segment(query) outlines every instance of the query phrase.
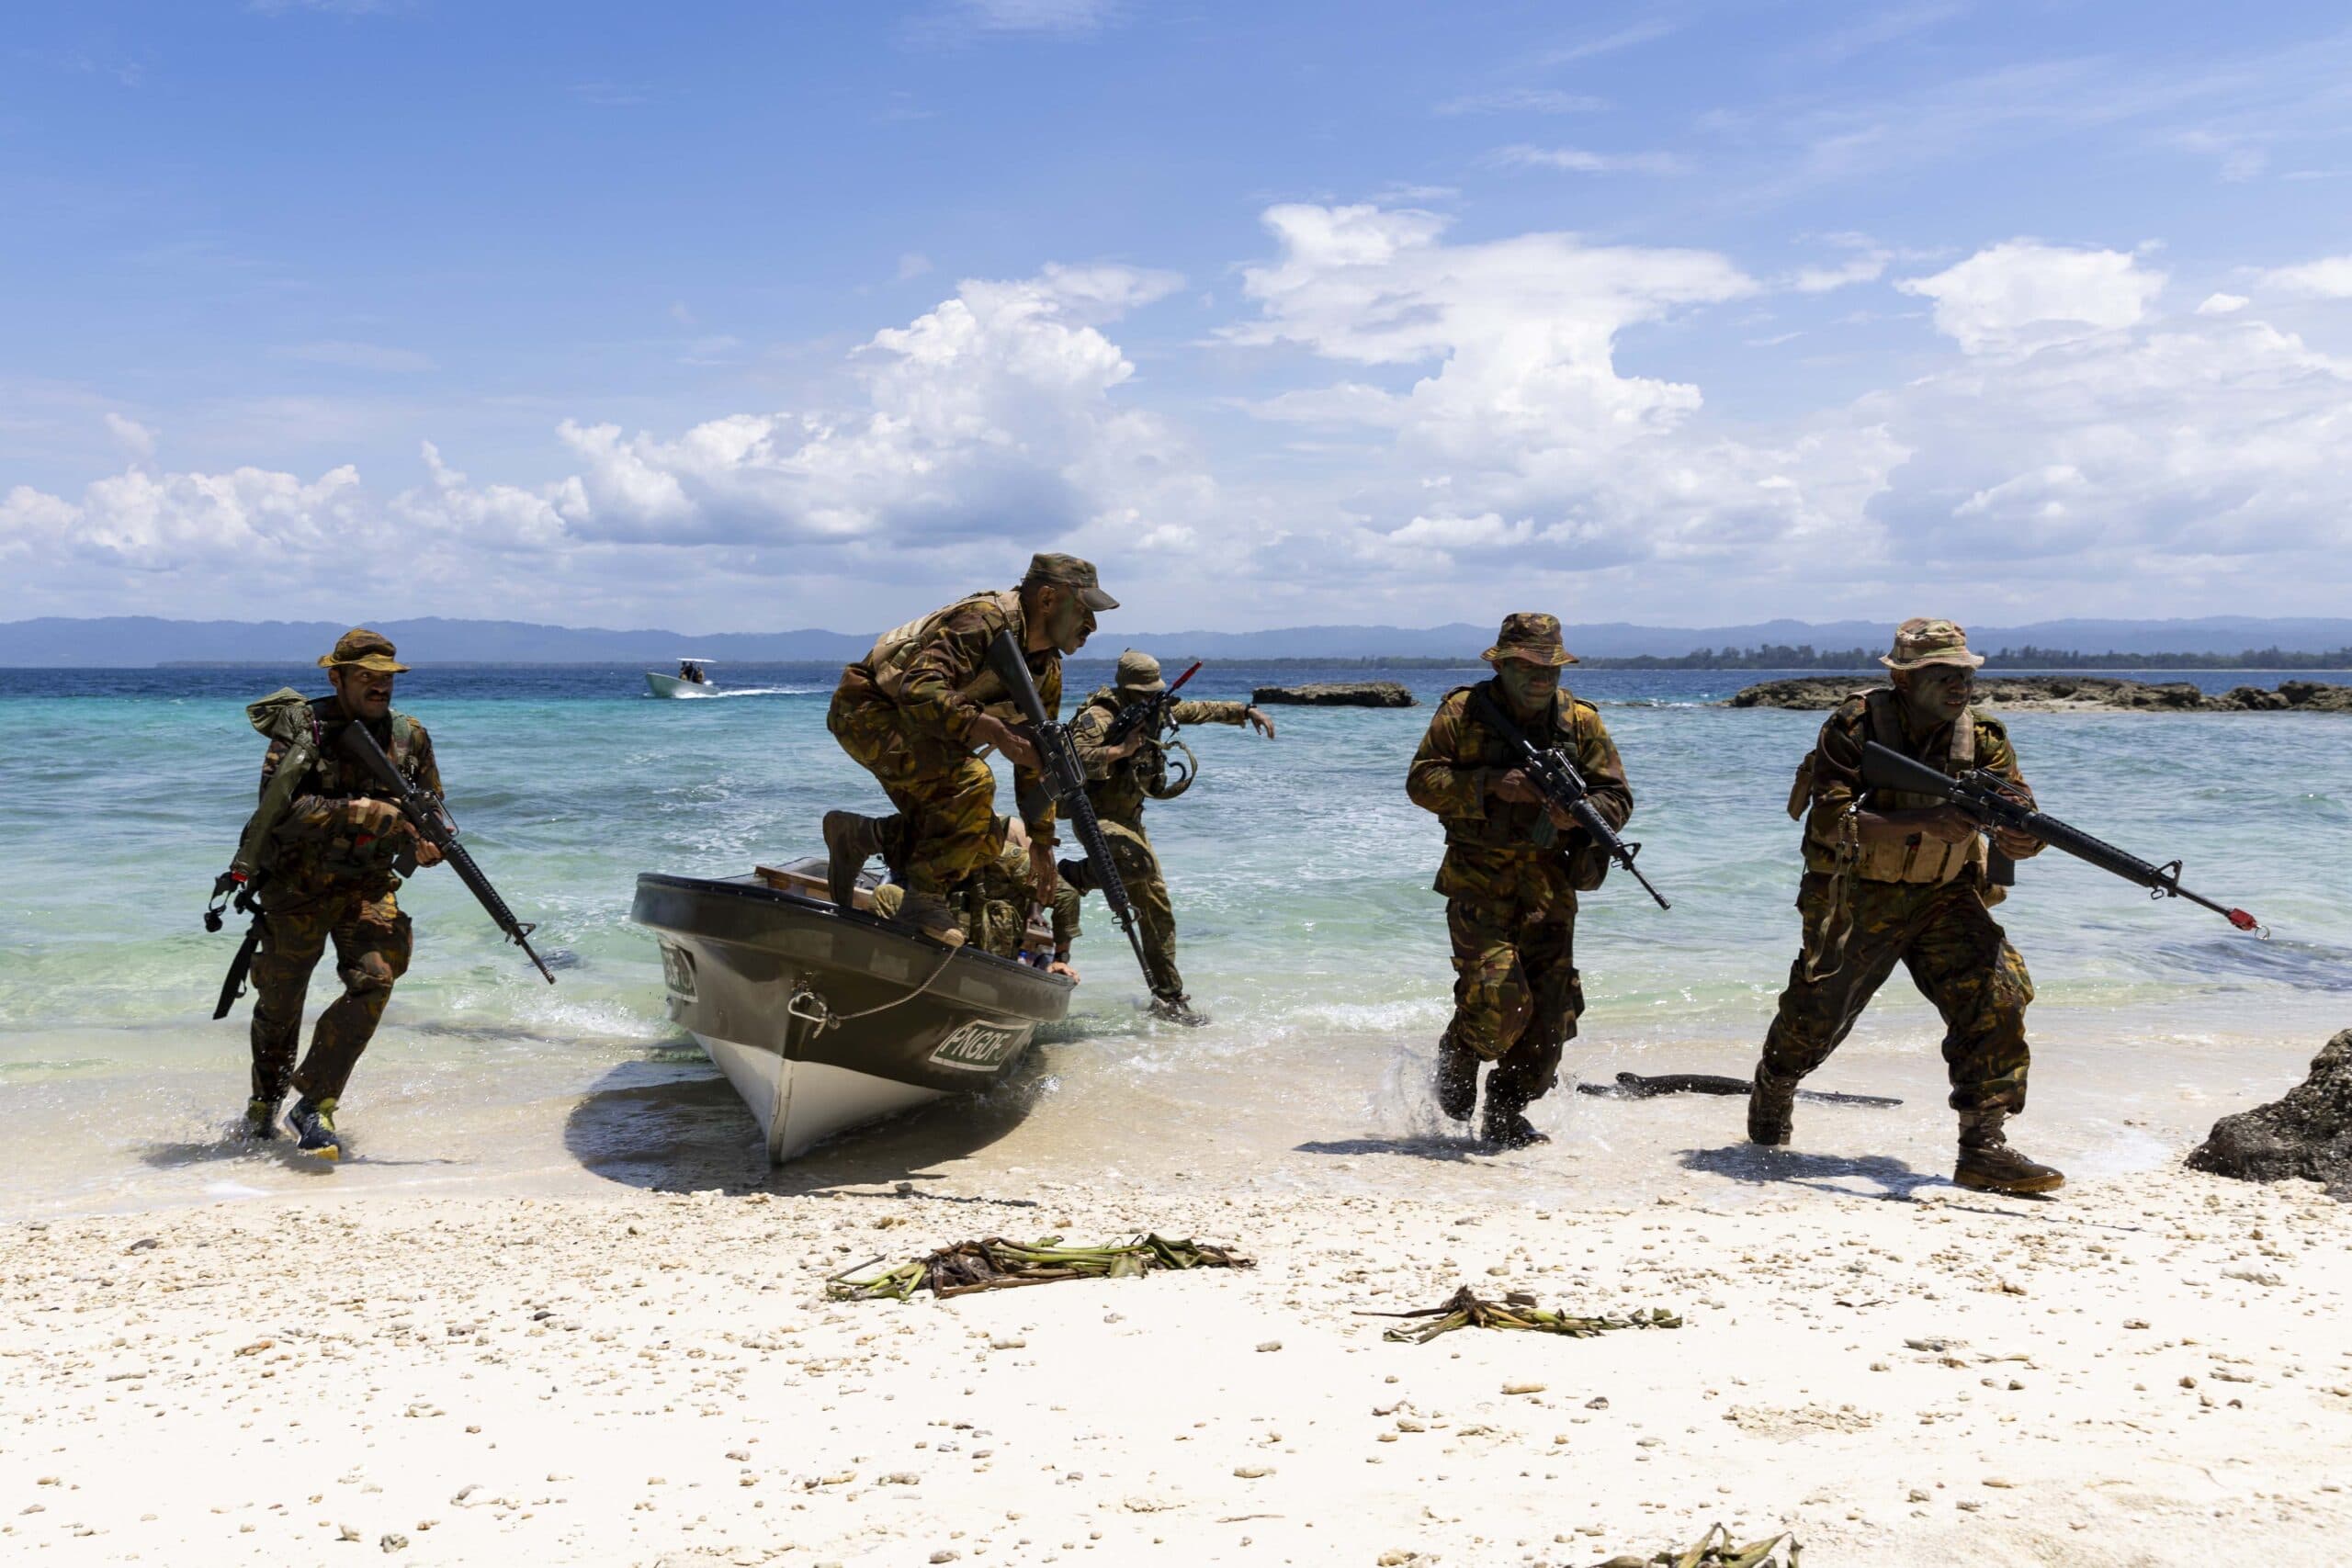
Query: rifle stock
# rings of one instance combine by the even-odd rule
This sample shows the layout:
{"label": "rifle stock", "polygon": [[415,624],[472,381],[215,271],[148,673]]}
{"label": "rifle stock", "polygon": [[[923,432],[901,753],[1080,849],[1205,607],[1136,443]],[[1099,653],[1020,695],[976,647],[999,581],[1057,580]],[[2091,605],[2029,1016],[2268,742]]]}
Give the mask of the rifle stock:
{"label": "rifle stock", "polygon": [[1866,786],[1934,796],[1962,811],[1986,829],[2004,829],[2029,836],[2150,891],[2152,897],[2181,897],[2222,915],[2237,930],[2267,935],[2259,921],[2246,911],[2219,903],[2180,886],[2181,861],[2158,866],[2042,812],[2021,798],[2009,780],[1983,769],[1956,778],[1874,741],[1864,742],[1861,773]]}

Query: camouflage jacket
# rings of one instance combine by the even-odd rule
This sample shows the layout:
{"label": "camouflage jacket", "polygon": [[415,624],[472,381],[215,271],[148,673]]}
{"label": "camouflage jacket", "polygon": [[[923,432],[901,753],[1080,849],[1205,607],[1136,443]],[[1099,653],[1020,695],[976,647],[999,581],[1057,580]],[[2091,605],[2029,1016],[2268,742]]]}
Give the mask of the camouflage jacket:
{"label": "camouflage jacket", "polygon": [[[969,756],[976,747],[970,737],[974,724],[984,712],[1017,728],[1026,721],[989,664],[988,650],[1000,632],[1010,631],[1017,646],[1025,643],[1026,623],[1017,591],[978,592],[882,636],[865,658],[844,668],[840,694],[851,700],[887,702],[917,741],[930,741],[948,756]],[[1055,807],[1035,771],[1015,766],[1013,787],[1032,835],[1050,843]],[[1062,685],[1061,655],[1051,649],[1025,653],[1025,661],[1047,716],[1058,716]]]}
{"label": "camouflage jacket", "polygon": [[[269,870],[276,878],[293,886],[314,887],[356,881],[388,889],[399,884],[390,865],[406,838],[369,839],[359,832],[347,807],[358,798],[389,799],[390,793],[333,741],[345,723],[339,698],[330,695],[311,705],[322,742],[274,836]],[[369,725],[370,733],[413,785],[437,796],[443,788],[429,736],[422,723],[396,712],[389,722]],[[289,746],[284,741],[272,741],[263,763],[259,787],[266,792]]]}
{"label": "camouflage jacket", "polygon": [[[1155,737],[1124,758],[1112,759],[1105,750],[1105,737],[1124,702],[1114,688],[1103,687],[1091,694],[1070,722],[1072,745],[1087,775],[1089,798],[1100,818],[1117,821],[1138,833],[1145,803],[1162,786],[1166,776],[1166,747]],[[1177,700],[1169,710],[1176,725],[1246,724],[1249,705],[1235,700]]]}
{"label": "camouflage jacket", "polygon": [[[1564,871],[1564,855],[1587,839],[1579,829],[1562,833],[1551,826],[1548,810],[1539,803],[1510,803],[1490,797],[1490,784],[1514,765],[1505,743],[1479,721],[1468,700],[1473,691],[1483,689],[1497,706],[1508,712],[1508,699],[1497,681],[1457,689],[1441,700],[1409,768],[1407,786],[1409,798],[1444,821],[1448,848],[1434,887],[1446,896],[1482,891],[1542,867]],[[1612,828],[1623,829],[1634,805],[1619,754],[1597,709],[1563,688],[1557,694],[1547,734],[1528,731],[1530,741],[1564,750],[1586,782],[1593,805]]]}
{"label": "camouflage jacket", "polygon": [[[1950,771],[1955,724],[1947,722],[1921,734],[1898,702],[1889,705],[1898,729],[1873,733],[1866,692],[1849,696],[1823,724],[1811,759],[1810,806],[1805,814],[1804,855],[1807,871],[1827,873],[1836,871],[1840,821],[1866,787],[1860,777],[1863,745],[1867,739],[1896,740],[1895,750],[1938,769]],[[1973,766],[2007,777],[2030,795],[2002,721],[1972,710],[1969,716],[1973,725]]]}

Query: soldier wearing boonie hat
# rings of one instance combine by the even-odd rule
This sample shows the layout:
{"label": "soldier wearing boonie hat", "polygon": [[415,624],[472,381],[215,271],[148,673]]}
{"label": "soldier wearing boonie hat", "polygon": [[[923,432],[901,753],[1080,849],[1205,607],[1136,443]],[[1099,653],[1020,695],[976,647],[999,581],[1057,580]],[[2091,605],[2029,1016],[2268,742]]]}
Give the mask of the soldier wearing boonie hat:
{"label": "soldier wearing boonie hat", "polygon": [[[1781,998],[1751,1086],[1747,1129],[1751,1142],[1772,1146],[1791,1142],[1797,1085],[1838,1049],[1875,992],[1900,963],[1946,1021],[1942,1050],[1960,1131],[1954,1180],[1962,1186],[2011,1194],[2054,1191],[2064,1177],[2007,1145],[2005,1122],[2025,1108],[2030,1055],[2023,1016],[2034,992],[2022,959],[1988,911],[2005,892],[1988,874],[1987,843],[1973,820],[1936,797],[1867,788],[1860,775],[1863,744],[1871,740],[1953,775],[1983,768],[2002,775],[2030,797],[2004,725],[1969,706],[1982,657],[1969,649],[1963,627],[1947,619],[1918,617],[1903,621],[1881,663],[1892,672],[1892,685],[1854,693],[1825,722],[1788,802],[1791,815],[1804,821],[1804,872],[1798,900],[1804,942]],[[2040,841],[2001,831],[1990,846],[2014,861],[2040,852]]]}
{"label": "soldier wearing boonie hat", "polygon": [[905,894],[898,918],[948,946],[964,939],[948,897],[1002,853],[1004,837],[994,809],[994,778],[981,753],[993,749],[1013,764],[1016,798],[1023,805],[1037,896],[1049,901],[1056,888],[1054,808],[1013,699],[987,664],[988,647],[1007,630],[1020,647],[1046,712],[1058,712],[1062,658],[1085,644],[1099,614],[1117,607],[1090,561],[1057,552],[1038,552],[1015,588],[975,593],[883,635],[864,658],[846,666],[828,712],[829,728],[845,751],[875,775],[898,812],[895,819],[839,810],[824,817],[830,892],[838,907],[849,908],[865,862],[881,854]]}
{"label": "soldier wearing boonie hat", "polygon": [[[1147,799],[1172,800],[1190,786],[1198,766],[1184,743],[1147,726],[1114,748],[1107,743],[1109,729],[1125,705],[1165,693],[1169,687],[1159,660],[1148,653],[1128,649],[1116,660],[1113,684],[1094,691],[1070,720],[1071,743],[1087,774],[1089,798],[1103,829],[1116,869],[1138,914],[1138,929],[1156,1015],[1192,1027],[1209,1020],[1193,1008],[1175,960],[1176,931],[1171,901],[1160,863],[1145,830],[1143,816]],[[1251,726],[1270,739],[1276,733],[1271,717],[1250,705],[1236,701],[1181,699],[1165,705],[1172,726],[1216,724]],[[1092,869],[1082,861],[1065,861],[1058,869],[1066,882],[1084,891],[1093,888]],[[1192,765],[1173,785],[1169,781],[1169,747],[1182,750]]]}
{"label": "soldier wearing boonie hat", "polygon": [[1465,1121],[1478,1109],[1480,1066],[1491,1061],[1480,1133],[1489,1142],[1507,1148],[1547,1140],[1523,1115],[1527,1107],[1553,1088],[1566,1041],[1574,1037],[1584,1000],[1572,951],[1577,893],[1597,887],[1608,863],[1604,852],[1516,768],[1502,739],[1482,721],[1475,693],[1504,712],[1536,746],[1563,750],[1587,781],[1592,803],[1613,828],[1623,828],[1634,807],[1622,762],[1597,709],[1559,686],[1559,670],[1573,661],[1555,615],[1526,611],[1508,615],[1485,657],[1495,675],[1481,686],[1458,688],[1441,700],[1408,774],[1409,797],[1444,821],[1447,845],[1434,889],[1445,897],[1455,982],[1453,1017],[1439,1043],[1435,1097],[1443,1115]]}
{"label": "soldier wearing boonie hat", "polygon": [[[438,850],[416,837],[378,781],[337,746],[301,742],[361,722],[412,784],[438,796],[443,788],[430,739],[421,722],[390,707],[393,677],[406,671],[390,638],[357,626],[345,633],[317,664],[327,671],[334,695],[305,704],[291,691],[252,706],[254,726],[272,738],[261,774],[265,799],[287,758],[301,757],[302,777],[275,792],[283,811],[266,842],[258,889],[262,935],[249,971],[255,997],[249,1034],[253,1073],[245,1127],[254,1137],[275,1137],[277,1107],[289,1089],[299,1096],[286,1119],[303,1153],[334,1160],[343,1150],[334,1122],[339,1100],[413,951],[410,919],[397,906],[398,863],[437,863]],[[331,942],[342,989],[316,1019],[308,1052],[296,1061],[308,983]]]}

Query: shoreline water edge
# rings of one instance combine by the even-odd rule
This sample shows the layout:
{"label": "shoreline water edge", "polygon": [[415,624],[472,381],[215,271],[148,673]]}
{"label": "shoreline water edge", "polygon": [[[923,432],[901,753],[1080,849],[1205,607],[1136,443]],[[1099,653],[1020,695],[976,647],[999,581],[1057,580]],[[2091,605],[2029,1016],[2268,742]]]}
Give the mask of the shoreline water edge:
{"label": "shoreline water edge", "polygon": [[[1956,1190],[1935,1014],[1897,979],[1815,1087],[1901,1103],[1799,1103],[1792,1148],[1748,1146],[1736,1100],[1551,1095],[1531,1112],[1555,1142],[1506,1156],[1476,1146],[1427,1106],[1432,1045],[1450,1009],[1435,828],[1402,797],[1402,769],[1434,698],[1480,671],[1397,671],[1416,709],[1285,709],[1275,743],[1197,736],[1202,784],[1151,825],[1183,917],[1183,963],[1211,1028],[1154,1023],[1114,929],[1090,905],[1078,1000],[1003,1088],[848,1135],[771,1171],[748,1112],[665,1015],[660,960],[626,912],[636,871],[730,874],[814,850],[817,813],[869,788],[824,734],[825,680],[798,666],[720,671],[741,701],[654,702],[635,671],[417,670],[401,694],[432,735],[467,841],[559,964],[548,988],[446,878],[412,884],[418,953],[354,1087],[341,1169],[237,1143],[244,1024],[206,1019],[228,952],[194,917],[250,799],[258,752],[237,708],[281,681],[256,670],[0,672],[0,857],[12,868],[0,960],[0,1554],[56,1562],[337,1561],[348,1547],[400,1562],[1221,1562],[1589,1563],[1687,1546],[1718,1521],[1742,1540],[1792,1530],[1812,1563],[2312,1562],[2352,1526],[2351,1212],[2301,1180],[2256,1187],[2181,1168],[2215,1118],[2276,1098],[2343,1024],[2352,932],[2323,842],[2352,820],[2352,732],[2327,712],[2018,711],[2009,725],[2044,807],[2262,913],[2273,942],[2044,855],[1998,913],[2034,973],[2032,1145],[2070,1173],[2054,1202]],[[1587,902],[1578,942],[1589,1006],[1566,1073],[1747,1072],[1795,946],[1795,832],[1780,807],[1818,714],[1724,705],[1757,671],[1568,671],[1607,712],[1638,803],[1631,829],[1672,913],[1614,877]],[[898,1303],[829,1300],[830,1276],[982,1235],[1110,1242],[1151,1230],[1237,1247],[1257,1266]],[[1464,1286],[1583,1314],[1668,1309],[1682,1325],[1583,1338],[1465,1330],[1415,1347],[1382,1332]],[[1319,673],[1234,663],[1193,683],[1211,699]],[[2216,697],[2249,681],[2234,669],[2191,681]]]}

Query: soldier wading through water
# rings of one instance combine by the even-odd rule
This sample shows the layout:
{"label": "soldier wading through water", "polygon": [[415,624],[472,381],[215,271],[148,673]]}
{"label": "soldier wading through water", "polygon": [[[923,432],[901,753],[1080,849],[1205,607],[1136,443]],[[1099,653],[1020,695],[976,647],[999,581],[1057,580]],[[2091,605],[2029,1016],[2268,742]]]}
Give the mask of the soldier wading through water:
{"label": "soldier wading through water", "polygon": [[1019,646],[1046,714],[1058,714],[1062,657],[1079,650],[1094,629],[1096,615],[1118,606],[1099,586],[1094,565],[1067,554],[1039,553],[1016,588],[976,593],[882,636],[864,659],[846,667],[828,711],[828,727],[846,752],[876,776],[898,812],[887,819],[837,809],[823,818],[830,895],[838,908],[851,908],[859,873],[869,857],[882,855],[904,893],[897,918],[936,942],[961,946],[967,936],[950,899],[1002,854],[1006,837],[994,808],[994,776],[980,753],[991,747],[1013,763],[1016,803],[1029,831],[1032,893],[1039,902],[1052,902],[1058,885],[1054,856],[1056,807],[1044,784],[1035,746],[1014,728],[1023,716],[987,659],[990,643],[1003,631]]}
{"label": "soldier wading through water", "polygon": [[[1168,691],[1159,661],[1148,654],[1129,649],[1117,661],[1114,685],[1095,691],[1070,721],[1072,745],[1086,773],[1089,798],[1102,824],[1119,877],[1136,908],[1155,1015],[1194,1027],[1210,1021],[1192,1008],[1175,961],[1175,924],[1171,902],[1159,863],[1143,827],[1145,801],[1173,799],[1191,785],[1191,773],[1171,786],[1168,777],[1168,742],[1144,726],[1114,746],[1108,736],[1122,708]],[[1179,700],[1168,705],[1168,719],[1175,726],[1211,724],[1250,725],[1270,739],[1275,733],[1272,720],[1257,707],[1237,701]],[[1082,862],[1062,862],[1061,876],[1082,893],[1093,887],[1091,870]]]}
{"label": "soldier wading through water", "polygon": [[1445,897],[1455,979],[1455,1013],[1439,1045],[1435,1096],[1446,1117],[1466,1121],[1477,1107],[1479,1066],[1492,1061],[1481,1133],[1487,1141],[1509,1148],[1548,1140],[1522,1113],[1555,1083],[1565,1043],[1574,1035],[1584,1001],[1572,952],[1577,891],[1597,888],[1609,865],[1607,852],[1510,762],[1510,751],[1481,714],[1490,703],[1536,747],[1565,753],[1587,783],[1589,800],[1612,829],[1623,829],[1634,807],[1620,759],[1597,710],[1560,687],[1560,667],[1576,660],[1562,647],[1559,622],[1548,614],[1510,615],[1485,657],[1495,671],[1491,681],[1451,692],[1441,701],[1409,769],[1408,794],[1445,823],[1446,849],[1434,888]]}
{"label": "soldier wading through water", "polygon": [[[1987,910],[2006,891],[1987,879],[1986,841],[1971,816],[1938,800],[1865,787],[1860,775],[1864,742],[1871,740],[1954,776],[1982,768],[2006,777],[2030,800],[2003,725],[1969,708],[1981,657],[1967,650],[1962,628],[1949,621],[1914,618],[1902,624],[1885,663],[1894,684],[1849,696],[1825,723],[1789,800],[1791,815],[1804,819],[1804,873],[1798,899],[1804,936],[1753,1078],[1747,1122],[1750,1142],[1772,1146],[1790,1143],[1797,1084],[1832,1055],[1898,962],[1943,1017],[1951,1104],[1960,1118],[1955,1182],[1963,1187],[2007,1193],[2042,1193],[2063,1186],[2064,1175],[2007,1147],[2003,1123],[2025,1107],[2029,1060],[2023,1013],[2034,992],[2022,960]],[[1991,847],[2015,861],[2040,852],[2040,840],[2000,829]]]}
{"label": "soldier wading through water", "polygon": [[[272,737],[261,774],[263,807],[260,940],[249,973],[256,996],[250,1028],[252,1075],[245,1126],[255,1138],[274,1137],[277,1107],[290,1087],[300,1096],[286,1118],[303,1152],[334,1160],[343,1152],[334,1116],[344,1089],[413,953],[410,918],[398,908],[396,861],[431,866],[443,858],[434,845],[418,837],[378,781],[333,740],[347,724],[360,722],[410,784],[437,796],[443,791],[430,740],[422,724],[390,707],[395,676],[408,668],[396,661],[394,645],[378,633],[355,627],[317,662],[327,670],[334,695],[311,704],[289,692],[249,710],[256,728]],[[309,978],[331,941],[343,991],[317,1017],[308,1055],[295,1062]],[[282,762],[300,752],[300,773],[279,782]]]}

